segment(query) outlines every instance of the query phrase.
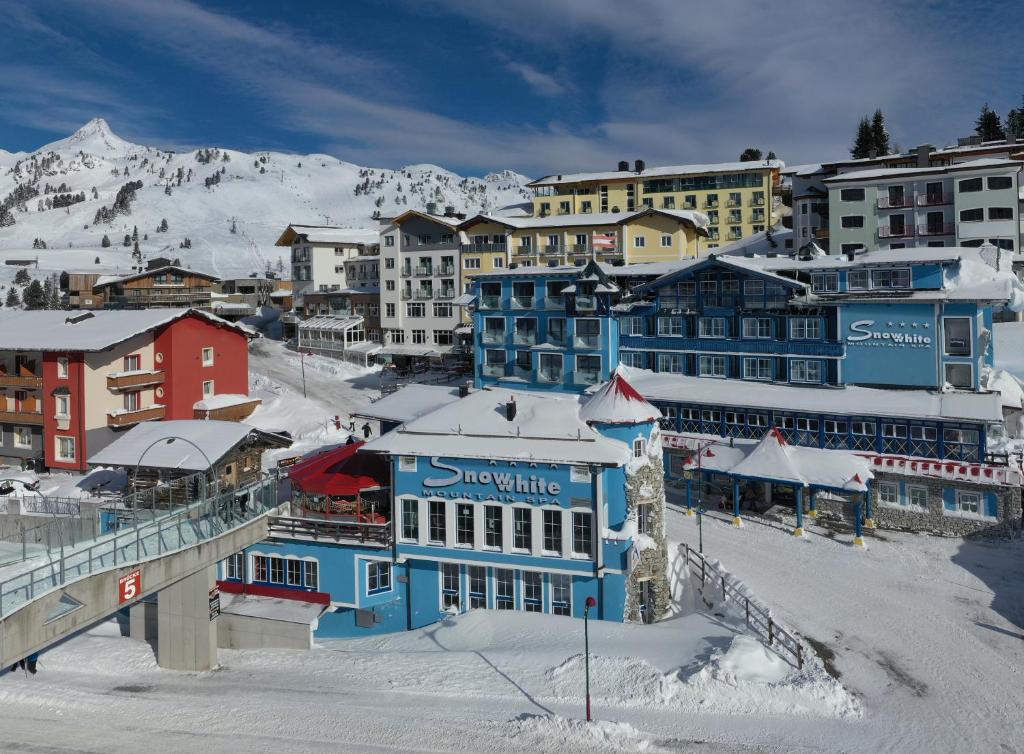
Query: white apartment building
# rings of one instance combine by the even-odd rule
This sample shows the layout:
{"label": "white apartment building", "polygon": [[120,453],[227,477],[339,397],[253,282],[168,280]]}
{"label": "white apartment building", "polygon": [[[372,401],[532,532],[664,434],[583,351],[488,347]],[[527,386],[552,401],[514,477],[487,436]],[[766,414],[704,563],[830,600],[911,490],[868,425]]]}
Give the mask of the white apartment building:
{"label": "white apartment building", "polygon": [[277,246],[290,247],[293,294],[298,301],[305,292],[326,292],[339,291],[349,287],[347,262],[357,260],[361,256],[370,257],[379,240],[378,231],[374,229],[343,228],[327,226],[293,225],[288,226],[276,243]]}

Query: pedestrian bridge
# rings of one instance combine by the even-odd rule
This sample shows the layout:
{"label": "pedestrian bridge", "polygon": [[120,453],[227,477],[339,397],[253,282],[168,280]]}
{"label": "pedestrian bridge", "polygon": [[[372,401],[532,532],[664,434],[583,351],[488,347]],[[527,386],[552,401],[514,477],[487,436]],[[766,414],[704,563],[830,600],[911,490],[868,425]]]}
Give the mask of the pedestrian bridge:
{"label": "pedestrian bridge", "polygon": [[160,666],[186,670],[205,670],[216,664],[216,634],[211,603],[217,562],[268,537],[268,516],[278,512],[278,479],[269,475],[250,485],[229,491],[208,490],[204,480],[189,478],[122,498],[104,509],[106,533],[85,540],[52,537],[59,542],[0,568],[0,669],[54,645],[127,607],[132,608],[132,628],[144,631],[144,620],[136,621],[135,610],[145,607],[140,601],[157,593],[157,656]]}

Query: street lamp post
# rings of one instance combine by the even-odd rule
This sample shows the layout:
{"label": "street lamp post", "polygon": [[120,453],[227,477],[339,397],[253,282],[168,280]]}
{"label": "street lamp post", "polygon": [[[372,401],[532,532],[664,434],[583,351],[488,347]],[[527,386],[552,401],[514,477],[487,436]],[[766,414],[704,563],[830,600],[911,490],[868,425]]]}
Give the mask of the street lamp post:
{"label": "street lamp post", "polygon": [[591,712],[590,682],[589,671],[589,639],[588,624],[589,610],[596,605],[596,599],[592,596],[588,596],[585,602],[584,613],[585,641],[585,685],[586,707],[586,719],[589,723],[592,719]]}

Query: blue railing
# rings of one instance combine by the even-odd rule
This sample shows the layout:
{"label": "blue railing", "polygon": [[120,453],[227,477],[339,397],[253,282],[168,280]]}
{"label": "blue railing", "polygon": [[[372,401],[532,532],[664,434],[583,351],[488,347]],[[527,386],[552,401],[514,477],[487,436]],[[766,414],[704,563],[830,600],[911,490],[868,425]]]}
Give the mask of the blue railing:
{"label": "blue railing", "polygon": [[845,347],[844,343],[815,341],[783,341],[768,339],[726,339],[698,338],[671,336],[620,336],[620,347],[652,351],[691,351],[713,353],[740,353],[803,356],[829,357],[842,358],[845,354]]}

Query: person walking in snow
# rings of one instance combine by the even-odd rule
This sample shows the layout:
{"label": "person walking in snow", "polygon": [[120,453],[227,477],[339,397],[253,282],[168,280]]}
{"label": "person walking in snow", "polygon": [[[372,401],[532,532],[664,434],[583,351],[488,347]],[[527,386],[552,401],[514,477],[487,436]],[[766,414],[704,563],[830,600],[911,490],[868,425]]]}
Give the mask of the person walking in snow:
{"label": "person walking in snow", "polygon": [[371,427],[367,421],[362,427],[363,434],[365,439],[369,439],[371,435]]}
{"label": "person walking in snow", "polygon": [[356,426],[354,418],[350,417],[349,423],[346,430],[350,433],[354,433],[356,430]]}

